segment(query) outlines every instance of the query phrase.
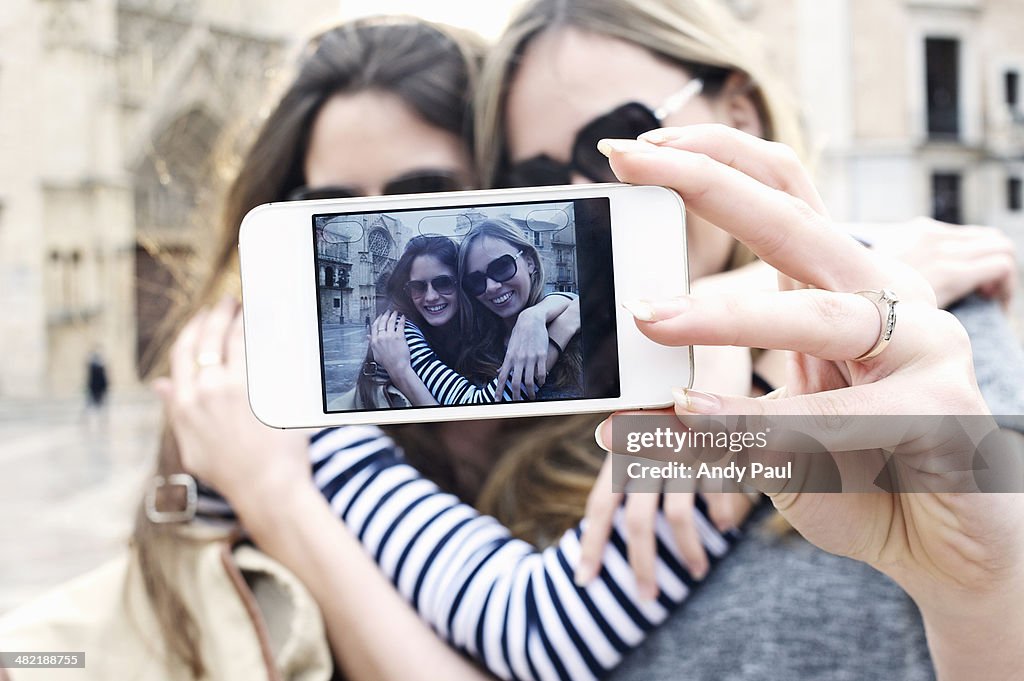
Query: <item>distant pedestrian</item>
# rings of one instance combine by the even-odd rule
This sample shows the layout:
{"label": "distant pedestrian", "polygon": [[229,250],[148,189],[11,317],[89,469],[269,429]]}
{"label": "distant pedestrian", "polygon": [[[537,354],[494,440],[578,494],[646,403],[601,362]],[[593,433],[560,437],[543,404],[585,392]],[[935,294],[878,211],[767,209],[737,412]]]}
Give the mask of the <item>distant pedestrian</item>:
{"label": "distant pedestrian", "polygon": [[371,324],[371,318],[369,314],[368,313],[365,317],[364,322],[365,327],[368,332],[369,332]]}
{"label": "distant pedestrian", "polygon": [[87,382],[86,386],[87,396],[87,408],[96,410],[98,412],[102,410],[109,387],[107,372],[104,360],[98,350],[93,350],[90,354],[87,366]]}

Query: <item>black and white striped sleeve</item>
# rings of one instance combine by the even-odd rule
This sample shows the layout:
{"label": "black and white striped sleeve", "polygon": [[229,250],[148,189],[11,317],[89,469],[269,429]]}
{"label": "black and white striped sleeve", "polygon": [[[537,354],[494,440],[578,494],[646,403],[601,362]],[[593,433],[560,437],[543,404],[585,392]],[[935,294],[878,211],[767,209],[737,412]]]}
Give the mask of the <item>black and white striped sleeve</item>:
{"label": "black and white striped sleeve", "polygon": [[[389,439],[372,427],[350,427],[322,432],[310,445],[315,481],[333,508],[401,592],[433,628],[450,643],[483,663],[490,672],[504,679],[598,679],[610,670],[678,605],[687,598],[693,584],[672,541],[670,529],[661,515],[656,521],[658,598],[648,602],[638,597],[623,538],[623,517],[618,513],[598,578],[585,588],[575,586],[573,576],[580,552],[579,528],[566,532],[557,544],[542,551],[515,537],[494,518],[482,515],[425,479],[404,461]],[[735,537],[718,534],[699,507],[694,517],[713,566],[727,552]]]}
{"label": "black and white striped sleeve", "polygon": [[[441,361],[429,344],[420,329],[413,322],[406,321],[405,332],[406,341],[410,351],[411,367],[423,382],[428,390],[441,405],[494,403],[497,387],[497,377],[485,386],[479,387]],[[504,397],[505,401],[512,401],[511,389],[506,385]],[[522,396],[527,399],[525,389]]]}

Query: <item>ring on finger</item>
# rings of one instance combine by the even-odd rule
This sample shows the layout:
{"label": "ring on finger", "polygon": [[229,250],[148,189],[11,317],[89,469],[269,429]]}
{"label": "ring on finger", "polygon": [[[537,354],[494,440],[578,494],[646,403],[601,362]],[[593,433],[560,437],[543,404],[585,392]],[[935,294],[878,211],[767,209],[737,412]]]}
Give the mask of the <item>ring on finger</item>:
{"label": "ring on finger", "polygon": [[866,352],[853,360],[859,362],[874,358],[880,354],[888,345],[895,329],[896,315],[895,307],[899,300],[898,296],[890,289],[857,291],[856,294],[864,297],[874,303],[879,312],[880,322],[880,332],[874,345]]}

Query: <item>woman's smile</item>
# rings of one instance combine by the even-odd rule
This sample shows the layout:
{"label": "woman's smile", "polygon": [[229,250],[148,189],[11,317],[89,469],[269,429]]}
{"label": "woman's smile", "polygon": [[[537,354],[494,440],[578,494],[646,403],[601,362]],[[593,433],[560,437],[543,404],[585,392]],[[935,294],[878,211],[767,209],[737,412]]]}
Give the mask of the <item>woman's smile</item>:
{"label": "woman's smile", "polygon": [[491,297],[490,300],[491,304],[497,307],[501,307],[508,303],[513,297],[516,291],[512,290],[507,290],[495,297]]}
{"label": "woman's smile", "polygon": [[441,302],[441,303],[429,305],[425,305],[421,308],[426,314],[431,315],[438,315],[442,313],[449,307],[449,303],[445,302]]}

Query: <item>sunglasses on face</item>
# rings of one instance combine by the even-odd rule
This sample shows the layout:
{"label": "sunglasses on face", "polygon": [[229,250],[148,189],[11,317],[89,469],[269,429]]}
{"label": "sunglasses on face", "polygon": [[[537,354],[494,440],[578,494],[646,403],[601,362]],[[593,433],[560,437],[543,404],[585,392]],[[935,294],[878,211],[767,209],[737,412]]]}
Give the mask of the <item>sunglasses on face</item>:
{"label": "sunglasses on face", "polygon": [[500,184],[505,187],[543,186],[571,184],[573,172],[580,174],[595,182],[613,182],[617,181],[605,156],[597,148],[597,143],[604,138],[634,139],[646,132],[660,127],[665,118],[679,109],[701,92],[704,83],[699,79],[692,79],[680,90],[671,96],[657,110],[638,102],[628,102],[592,120],[580,129],[573,142],[570,163],[563,163],[543,154],[512,165],[502,176]]}
{"label": "sunglasses on face", "polygon": [[413,299],[417,299],[425,297],[429,286],[440,295],[450,295],[456,291],[456,281],[454,277],[450,275],[440,275],[428,281],[420,280],[411,280],[406,283],[403,288],[407,295]]}
{"label": "sunglasses on face", "polygon": [[503,255],[491,261],[486,267],[484,271],[476,271],[466,274],[462,279],[463,290],[470,296],[475,297],[481,295],[486,291],[488,279],[502,284],[514,277],[518,271],[517,260],[523,253],[522,249],[514,255],[509,254]]}
{"label": "sunglasses on face", "polygon": [[[464,184],[455,174],[442,170],[418,170],[403,175],[389,181],[385,184],[382,191],[382,195],[395,195],[440,192],[457,191],[465,188]],[[289,193],[287,201],[362,197],[368,195],[365,190],[352,186],[334,185],[316,187],[302,186]]]}

